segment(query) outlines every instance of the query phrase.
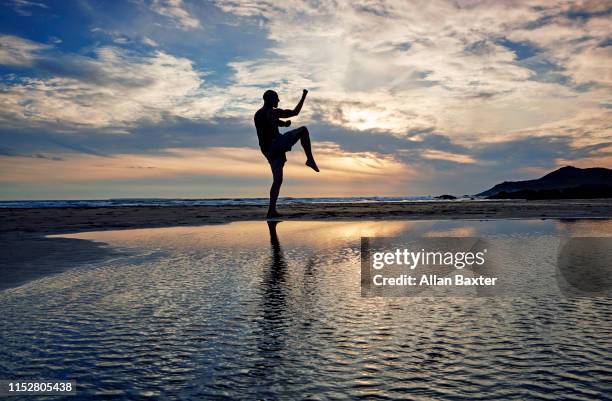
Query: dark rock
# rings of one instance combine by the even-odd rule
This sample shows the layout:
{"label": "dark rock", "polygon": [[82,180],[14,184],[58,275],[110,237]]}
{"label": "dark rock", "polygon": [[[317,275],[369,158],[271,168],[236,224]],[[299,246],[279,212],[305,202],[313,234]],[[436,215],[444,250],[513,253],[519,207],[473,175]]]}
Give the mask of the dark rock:
{"label": "dark rock", "polygon": [[[509,182],[504,182],[476,195],[477,196],[508,199],[513,198],[524,198],[528,195],[532,197],[536,196],[540,199],[557,199],[559,195],[563,199],[567,196],[587,196],[588,198],[599,197],[609,197],[609,191],[603,187],[610,187],[612,190],[612,170],[605,168],[590,168],[584,169],[568,166],[552,172],[538,179],[532,180]],[[541,196],[546,196],[546,198],[541,198]],[[560,192],[564,193],[562,196]]]}

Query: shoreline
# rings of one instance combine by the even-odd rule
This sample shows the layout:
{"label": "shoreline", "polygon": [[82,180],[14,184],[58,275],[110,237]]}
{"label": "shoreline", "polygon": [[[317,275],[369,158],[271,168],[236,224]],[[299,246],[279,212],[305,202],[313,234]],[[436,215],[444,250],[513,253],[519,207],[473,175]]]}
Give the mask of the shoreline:
{"label": "shoreline", "polygon": [[[574,219],[595,218],[612,219],[612,199],[589,199],[585,200],[549,200],[527,201],[523,200],[461,201],[423,201],[394,203],[382,202],[360,203],[308,203],[283,205],[279,208],[283,216],[280,220],[351,220],[360,219],[383,220],[398,220],[505,219]],[[0,209],[0,237],[28,234],[36,236],[77,232],[182,226],[192,226],[252,220],[265,221],[266,205],[220,205],[216,206],[137,206],[91,207],[27,208],[10,208]]]}

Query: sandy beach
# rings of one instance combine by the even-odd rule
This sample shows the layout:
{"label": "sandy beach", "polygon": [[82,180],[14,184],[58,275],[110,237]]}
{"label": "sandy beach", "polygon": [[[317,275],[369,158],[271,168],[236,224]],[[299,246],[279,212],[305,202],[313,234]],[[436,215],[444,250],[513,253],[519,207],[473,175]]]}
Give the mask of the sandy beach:
{"label": "sandy beach", "polygon": [[[313,220],[332,219],[341,220],[364,219],[408,219],[412,220],[435,219],[479,219],[534,218],[612,218],[612,199],[595,199],[591,200],[552,200],[530,201],[515,200],[493,201],[453,201],[382,203],[319,203],[283,205],[280,210],[286,220]],[[0,209],[0,234],[50,234],[89,231],[228,223],[234,221],[265,220],[266,206],[197,206],[65,208],[13,209]]]}

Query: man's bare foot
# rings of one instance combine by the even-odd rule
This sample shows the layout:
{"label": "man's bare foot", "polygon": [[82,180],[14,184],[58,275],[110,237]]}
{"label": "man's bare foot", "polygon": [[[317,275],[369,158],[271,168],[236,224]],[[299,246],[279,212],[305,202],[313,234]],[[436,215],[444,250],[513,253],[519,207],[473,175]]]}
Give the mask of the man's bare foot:
{"label": "man's bare foot", "polygon": [[275,211],[276,212],[268,212],[266,218],[268,219],[277,218],[281,218],[284,216],[279,213]]}
{"label": "man's bare foot", "polygon": [[316,163],[313,159],[311,159],[306,161],[305,165],[313,169],[314,171],[319,172],[319,169]]}

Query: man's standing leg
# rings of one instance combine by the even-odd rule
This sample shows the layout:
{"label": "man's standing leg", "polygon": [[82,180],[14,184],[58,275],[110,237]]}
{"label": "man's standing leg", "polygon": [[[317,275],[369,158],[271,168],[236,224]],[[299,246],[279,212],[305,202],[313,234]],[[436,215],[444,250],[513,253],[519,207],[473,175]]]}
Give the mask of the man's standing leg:
{"label": "man's standing leg", "polygon": [[267,216],[268,218],[272,217],[276,217],[280,216],[276,209],[276,205],[283,179],[283,171],[284,163],[277,160],[274,160],[271,164],[273,178],[273,182],[271,186],[270,192],[270,196],[269,205]]}

